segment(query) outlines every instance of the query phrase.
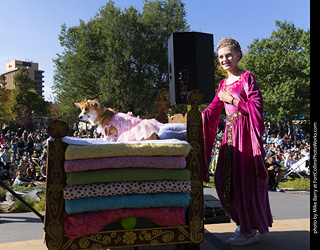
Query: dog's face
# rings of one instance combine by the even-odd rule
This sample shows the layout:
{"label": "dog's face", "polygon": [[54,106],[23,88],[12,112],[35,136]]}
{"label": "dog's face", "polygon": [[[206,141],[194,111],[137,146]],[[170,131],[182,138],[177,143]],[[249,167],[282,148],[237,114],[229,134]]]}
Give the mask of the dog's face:
{"label": "dog's face", "polygon": [[88,100],[84,99],[86,100],[81,101],[81,103],[75,103],[76,106],[81,109],[81,112],[78,118],[82,121],[88,121],[93,125],[94,125],[99,113],[100,113],[99,111],[101,107],[100,103],[96,100]]}

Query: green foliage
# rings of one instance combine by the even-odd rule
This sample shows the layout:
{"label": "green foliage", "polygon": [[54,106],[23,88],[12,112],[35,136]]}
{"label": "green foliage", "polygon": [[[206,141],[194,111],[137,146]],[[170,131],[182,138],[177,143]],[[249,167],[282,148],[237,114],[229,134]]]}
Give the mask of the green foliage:
{"label": "green foliage", "polygon": [[54,88],[57,103],[66,120],[74,120],[79,112],[73,103],[85,99],[97,99],[107,107],[111,107],[119,111],[131,111],[137,115],[143,116],[154,115],[155,111],[154,104],[155,99],[168,91],[167,67],[167,40],[172,32],[189,30],[185,18],[184,4],[179,0],[169,0],[165,1],[146,1],[142,13],[132,7],[123,10],[117,8],[111,0],[87,23],[81,20],[79,25],[67,28],[65,24],[61,26],[61,33],[59,37],[60,43],[64,50],[54,61],[56,68],[54,79]]}
{"label": "green foliage", "polygon": [[33,113],[25,106],[21,105],[19,110],[18,112],[17,125],[22,128],[27,130],[32,131],[35,129],[34,126],[35,121]]}
{"label": "green foliage", "polygon": [[215,186],[214,177],[210,177],[210,178],[209,182],[203,182],[203,185],[211,188],[215,188]]}
{"label": "green foliage", "polygon": [[50,102],[45,101],[43,98],[39,96],[35,90],[28,90],[26,94],[27,104],[27,106],[28,110],[33,111],[37,114],[40,115],[44,115],[48,113],[49,103]]}
{"label": "green foliage", "polygon": [[45,211],[45,206],[46,198],[45,193],[38,195],[40,196],[40,200],[38,201],[34,201],[33,206],[37,211]]}
{"label": "green foliage", "polygon": [[295,178],[297,179],[293,179],[286,181],[288,182],[280,182],[279,185],[280,188],[287,188],[295,190],[310,190],[310,180],[306,178]]}
{"label": "green foliage", "polygon": [[[43,194],[41,195],[40,196],[40,200],[38,201],[30,199],[25,199],[26,202],[36,210],[40,212],[41,211],[45,211],[45,195]],[[28,208],[25,204],[18,200],[16,200],[12,206],[10,208],[8,212],[13,213],[19,213],[28,212],[32,212],[30,208]]]}
{"label": "green foliage", "polygon": [[32,129],[34,120],[33,113],[41,115],[47,114],[49,103],[45,101],[42,97],[38,96],[35,90],[33,90],[36,82],[32,80],[28,77],[28,72],[21,67],[14,76],[14,89],[5,89],[6,84],[6,80],[4,76],[0,79],[0,124],[16,125],[20,126],[24,128]]}
{"label": "green foliage", "polygon": [[0,124],[9,124],[11,120],[15,118],[15,115],[13,111],[14,103],[14,93],[12,89],[6,89],[5,86],[6,86],[5,77],[3,76],[1,76],[0,83]]}
{"label": "green foliage", "polygon": [[15,84],[14,93],[14,103],[15,101],[14,111],[18,113],[20,106],[23,106],[28,107],[28,100],[29,102],[28,95],[28,91],[34,87],[36,83],[28,77],[28,71],[26,71],[22,68],[20,68],[17,74],[14,75],[14,86]]}
{"label": "green foliage", "polygon": [[[39,195],[41,196],[39,201],[29,199],[25,199],[26,202],[38,211],[44,211],[45,209],[45,201],[46,197],[45,196],[45,192],[46,186],[44,185],[39,185],[34,187],[27,186],[29,187],[21,186],[14,186],[10,187],[16,192],[27,192],[32,191],[36,189],[43,189],[43,193]],[[30,212],[31,210],[20,201],[19,200],[15,200],[14,204],[11,206],[8,212],[16,213],[25,212]],[[0,189],[0,197],[1,195],[4,199],[5,198],[8,191],[1,188]],[[0,213],[5,212],[0,209]]]}
{"label": "green foliage", "polygon": [[248,47],[248,52],[241,61],[241,67],[255,73],[261,91],[263,96],[266,115],[265,119],[272,122],[280,122],[286,119],[292,121],[301,114],[306,117],[310,117],[310,30],[305,31],[295,27],[292,23],[276,21],[277,30],[273,31],[269,38],[255,39],[252,44]]}
{"label": "green foliage", "polygon": [[[25,204],[18,200],[17,199],[11,207],[10,206],[9,212],[12,213],[18,213],[27,212],[31,212],[30,208],[28,208]],[[25,200],[28,204],[32,206],[33,204],[33,200],[29,199],[25,199]]]}
{"label": "green foliage", "polygon": [[2,188],[0,188],[0,197],[2,197],[4,199],[6,195],[7,190],[6,190]]}
{"label": "green foliage", "polygon": [[[294,179],[291,179],[287,181],[279,183],[279,187],[284,189],[301,190],[310,190],[310,180],[306,178],[298,178]],[[202,183],[206,186],[213,188],[215,188],[214,177],[210,177],[210,181],[207,183]]]}

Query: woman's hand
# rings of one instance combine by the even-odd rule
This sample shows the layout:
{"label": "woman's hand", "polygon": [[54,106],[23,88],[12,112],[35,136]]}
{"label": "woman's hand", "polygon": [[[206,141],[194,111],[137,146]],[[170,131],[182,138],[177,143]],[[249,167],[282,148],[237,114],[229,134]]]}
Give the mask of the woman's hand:
{"label": "woman's hand", "polygon": [[236,107],[238,107],[239,100],[235,99],[229,92],[222,90],[218,93],[218,96],[221,101],[229,103],[235,106]]}
{"label": "woman's hand", "polygon": [[229,92],[222,90],[218,93],[218,97],[219,97],[221,101],[229,103],[231,103],[233,98]]}

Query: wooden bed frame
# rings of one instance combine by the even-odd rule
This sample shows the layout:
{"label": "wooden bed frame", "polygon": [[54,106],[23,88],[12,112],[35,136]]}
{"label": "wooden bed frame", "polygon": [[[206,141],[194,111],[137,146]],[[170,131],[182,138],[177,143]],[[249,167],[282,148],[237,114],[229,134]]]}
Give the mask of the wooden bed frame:
{"label": "wooden bed frame", "polygon": [[[66,122],[59,120],[52,121],[48,127],[48,132],[55,140],[48,143],[48,158],[46,192],[45,229],[45,239],[47,247],[51,250],[78,249],[91,249],[114,248],[146,246],[172,244],[199,243],[204,240],[204,206],[203,193],[202,170],[203,141],[202,134],[202,121],[201,114],[198,109],[203,100],[203,94],[199,91],[195,90],[190,92],[188,99],[191,109],[188,113],[187,118],[187,141],[191,144],[192,148],[187,158],[187,167],[191,173],[192,201],[186,213],[186,225],[175,227],[163,227],[123,230],[102,231],[74,239],[66,237],[63,232],[64,205],[63,190],[66,185],[66,179],[64,169],[65,151],[68,145],[60,140],[69,134],[69,128]],[[123,240],[128,237],[132,236],[132,241]]]}

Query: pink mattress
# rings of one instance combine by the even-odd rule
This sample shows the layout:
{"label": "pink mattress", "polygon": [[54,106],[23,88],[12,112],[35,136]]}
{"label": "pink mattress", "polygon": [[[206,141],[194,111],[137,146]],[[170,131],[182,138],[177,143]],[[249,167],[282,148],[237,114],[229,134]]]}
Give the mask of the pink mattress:
{"label": "pink mattress", "polygon": [[123,218],[128,217],[142,217],[147,218],[151,220],[160,226],[181,226],[185,225],[185,213],[184,208],[180,207],[164,207],[162,208],[139,208],[121,209],[86,212],[73,214],[69,216],[65,215],[64,220],[64,232],[67,237],[72,238],[76,238],[90,234],[96,233],[103,229],[107,225],[113,222],[119,221]]}

